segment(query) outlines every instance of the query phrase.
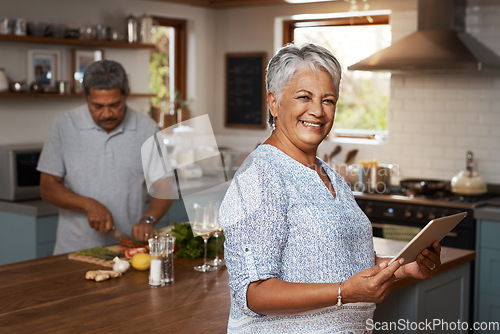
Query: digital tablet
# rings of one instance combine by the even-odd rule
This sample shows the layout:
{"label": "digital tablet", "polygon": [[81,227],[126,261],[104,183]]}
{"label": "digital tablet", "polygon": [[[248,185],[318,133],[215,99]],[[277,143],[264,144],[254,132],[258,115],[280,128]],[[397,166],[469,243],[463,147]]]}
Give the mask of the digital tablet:
{"label": "digital tablet", "polygon": [[390,264],[400,258],[405,258],[405,264],[412,262],[416,259],[417,255],[425,249],[430,248],[433,242],[436,241],[440,242],[457,224],[465,218],[467,214],[466,212],[460,213],[435,219],[431,220],[398,254],[388,263]]}

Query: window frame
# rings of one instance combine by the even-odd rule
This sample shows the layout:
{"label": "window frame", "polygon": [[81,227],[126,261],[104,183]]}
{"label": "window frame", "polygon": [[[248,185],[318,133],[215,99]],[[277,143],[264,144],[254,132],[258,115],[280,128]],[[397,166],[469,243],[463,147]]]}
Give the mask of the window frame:
{"label": "window frame", "polygon": [[[390,14],[363,15],[361,16],[357,14],[355,16],[351,16],[328,18],[319,18],[315,19],[311,18],[305,19],[290,19],[282,21],[283,33],[283,45],[284,45],[294,42],[294,32],[295,28],[313,27],[332,26],[344,26],[367,25],[389,25]],[[365,139],[376,140],[376,139],[384,136],[375,131],[372,133],[367,134],[362,131],[356,132],[358,131],[346,133],[339,132],[335,133],[335,137],[347,139]]]}

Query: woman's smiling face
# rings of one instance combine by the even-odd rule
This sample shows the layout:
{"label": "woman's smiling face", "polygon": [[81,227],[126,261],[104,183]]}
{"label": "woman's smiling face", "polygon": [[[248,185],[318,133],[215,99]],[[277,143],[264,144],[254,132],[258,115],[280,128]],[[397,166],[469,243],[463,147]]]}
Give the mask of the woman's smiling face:
{"label": "woman's smiling face", "polygon": [[270,92],[268,95],[268,103],[271,113],[275,118],[275,123],[276,127],[275,134],[290,143],[297,148],[304,152],[316,151],[318,146],[330,132],[333,124],[338,97],[337,90],[328,72],[321,70],[314,71],[308,67],[297,71],[283,91],[281,95],[281,101],[277,101],[276,96]]}

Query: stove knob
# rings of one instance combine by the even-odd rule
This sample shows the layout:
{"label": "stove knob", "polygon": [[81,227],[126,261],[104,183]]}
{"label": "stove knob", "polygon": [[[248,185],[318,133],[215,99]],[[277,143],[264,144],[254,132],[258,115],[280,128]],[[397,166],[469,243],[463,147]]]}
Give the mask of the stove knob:
{"label": "stove knob", "polygon": [[422,211],[418,211],[416,214],[416,218],[420,220],[421,219],[423,219],[424,215]]}
{"label": "stove knob", "polygon": [[404,212],[404,216],[405,218],[409,218],[412,217],[412,213],[410,209],[406,209]]}

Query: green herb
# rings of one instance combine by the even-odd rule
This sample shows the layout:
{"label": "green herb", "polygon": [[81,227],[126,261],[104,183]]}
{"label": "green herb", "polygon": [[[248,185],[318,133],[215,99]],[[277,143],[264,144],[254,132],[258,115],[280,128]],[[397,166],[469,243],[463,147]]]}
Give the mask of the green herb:
{"label": "green herb", "polygon": [[104,247],[94,247],[94,248],[77,251],[76,250],[75,254],[80,255],[93,257],[105,260],[112,260],[116,256],[120,257],[124,257],[124,253],[120,251],[121,252],[116,252]]}
{"label": "green herb", "polygon": [[[174,226],[170,234],[176,238],[175,245],[177,246],[177,250],[173,256],[177,258],[190,258],[194,259],[203,257],[204,250],[203,239],[200,237],[194,237],[190,223],[174,223]],[[211,258],[215,257],[215,249],[216,245],[215,238],[210,238],[207,247],[207,257]],[[223,256],[223,244],[225,239],[223,235],[221,235],[218,242],[219,256]]]}

